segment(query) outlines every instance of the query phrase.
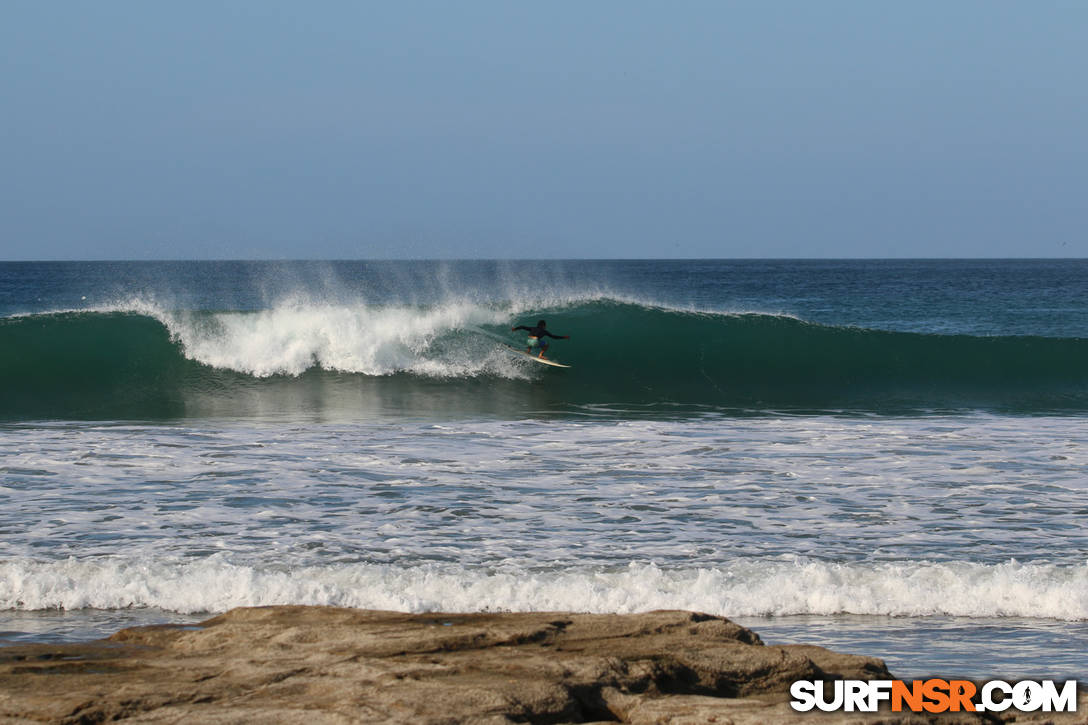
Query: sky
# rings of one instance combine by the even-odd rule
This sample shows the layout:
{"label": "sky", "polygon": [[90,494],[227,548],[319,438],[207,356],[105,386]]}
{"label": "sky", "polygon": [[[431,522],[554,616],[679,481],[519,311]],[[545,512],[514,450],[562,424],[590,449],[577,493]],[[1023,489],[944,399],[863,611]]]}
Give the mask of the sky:
{"label": "sky", "polygon": [[197,0],[169,4],[136,0],[6,0],[0,8],[0,259],[760,258],[772,257],[1087,257],[1088,244],[1088,2],[996,0],[665,2],[622,0],[527,2]]}

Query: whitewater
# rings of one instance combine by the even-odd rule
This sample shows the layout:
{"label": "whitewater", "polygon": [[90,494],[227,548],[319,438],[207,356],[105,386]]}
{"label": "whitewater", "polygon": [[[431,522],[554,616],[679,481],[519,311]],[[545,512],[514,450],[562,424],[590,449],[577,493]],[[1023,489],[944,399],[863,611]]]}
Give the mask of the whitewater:
{"label": "whitewater", "polygon": [[[731,616],[771,641],[801,641],[885,658],[897,676],[1080,677],[1088,664],[1088,528],[1085,524],[1088,453],[1088,315],[1084,262],[697,262],[532,263],[146,263],[0,264],[0,639],[12,642],[102,636],[120,627],[159,621],[191,622],[239,605],[324,604],[410,611],[563,610],[619,613],[677,607]],[[523,343],[510,327],[544,318],[563,339],[551,350],[570,370],[544,369],[505,351],[498,342]]]}

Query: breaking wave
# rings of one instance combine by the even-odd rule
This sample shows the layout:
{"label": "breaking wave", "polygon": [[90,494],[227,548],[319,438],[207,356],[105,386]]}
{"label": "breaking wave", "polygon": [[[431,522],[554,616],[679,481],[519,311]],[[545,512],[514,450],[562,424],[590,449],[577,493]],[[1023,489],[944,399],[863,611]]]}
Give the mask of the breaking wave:
{"label": "breaking wave", "polygon": [[[260,311],[169,312],[134,304],[113,309],[35,314],[0,319],[0,417],[10,420],[59,417],[146,418],[275,409],[317,408],[341,403],[365,408],[379,398],[385,405],[475,411],[486,397],[513,411],[563,409],[581,406],[643,406],[682,405],[783,410],[839,409],[883,411],[933,409],[984,408],[1025,411],[1088,411],[1088,340],[1077,338],[921,334],[815,324],[787,316],[759,313],[716,313],[674,309],[606,298],[571,301],[536,309],[518,309],[510,305],[457,302],[426,306],[287,304]],[[573,366],[567,371],[549,370],[510,353],[499,341],[520,345],[524,338],[509,327],[549,317],[550,328],[573,339],[554,343],[551,355]]]}
{"label": "breaking wave", "polygon": [[713,568],[669,570],[638,562],[617,570],[575,569],[530,572],[480,569],[450,565],[399,566],[361,563],[279,569],[238,564],[218,556],[184,561],[109,559],[70,559],[45,563],[17,559],[0,564],[0,609],[17,610],[153,607],[182,613],[218,612],[239,606],[286,604],[330,605],[411,612],[444,611],[570,611],[626,613],[659,609],[681,609],[730,616],[863,614],[893,616],[1033,617],[1072,621],[1088,619],[1088,567],[1011,562],[992,565],[962,562],[833,563],[803,560],[748,560]]}

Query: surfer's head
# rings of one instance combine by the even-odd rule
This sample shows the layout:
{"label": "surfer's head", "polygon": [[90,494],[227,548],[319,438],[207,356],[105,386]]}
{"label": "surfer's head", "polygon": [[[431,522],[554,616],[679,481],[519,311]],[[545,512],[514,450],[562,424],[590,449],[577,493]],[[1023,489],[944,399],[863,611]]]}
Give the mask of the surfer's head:
{"label": "surfer's head", "polygon": [[542,327],[540,328],[546,327],[546,323],[545,320],[539,320],[538,323],[538,327]]}

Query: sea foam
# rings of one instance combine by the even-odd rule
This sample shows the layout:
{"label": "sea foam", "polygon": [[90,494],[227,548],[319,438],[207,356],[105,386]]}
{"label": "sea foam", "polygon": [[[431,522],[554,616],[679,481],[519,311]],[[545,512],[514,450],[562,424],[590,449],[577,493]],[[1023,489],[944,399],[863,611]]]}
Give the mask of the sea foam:
{"label": "sea foam", "polygon": [[543,570],[491,569],[441,565],[400,566],[360,563],[281,569],[234,563],[223,555],[187,561],[111,558],[46,562],[12,561],[0,565],[0,608],[20,610],[151,607],[183,613],[223,611],[233,607],[281,604],[329,605],[413,612],[537,611],[632,612],[660,609],[684,609],[728,616],[857,614],[895,616],[1031,617],[1073,621],[1088,618],[1088,564],[1076,566],[1011,562],[993,565],[964,562],[919,562],[839,564],[800,559],[746,560],[714,568],[666,569],[651,563],[633,563],[623,568]]}

